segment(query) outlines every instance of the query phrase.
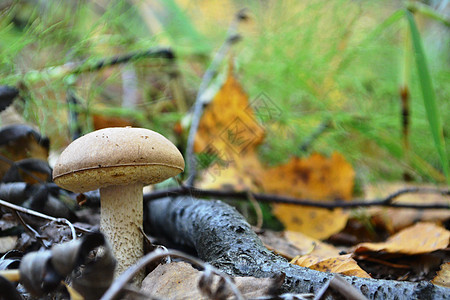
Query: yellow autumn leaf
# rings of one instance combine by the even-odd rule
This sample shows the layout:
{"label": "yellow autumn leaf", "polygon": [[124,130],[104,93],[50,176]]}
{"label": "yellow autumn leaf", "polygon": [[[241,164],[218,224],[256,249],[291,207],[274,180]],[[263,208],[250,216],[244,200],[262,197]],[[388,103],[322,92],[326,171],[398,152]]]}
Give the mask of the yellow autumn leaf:
{"label": "yellow autumn leaf", "polygon": [[339,256],[340,250],[332,245],[325,243],[317,239],[312,238],[300,232],[290,231],[285,231],[284,235],[289,242],[301,251],[300,255],[301,254],[305,254],[312,255],[318,259],[322,259]]}
{"label": "yellow autumn leaf", "polygon": [[342,255],[325,259],[321,259],[313,255],[307,255],[293,260],[292,263],[315,270],[323,272],[334,273],[338,273],[343,275],[370,278],[370,275],[359,267],[355,260],[351,257],[351,253],[346,255]]}
{"label": "yellow autumn leaf", "polygon": [[[338,153],[334,153],[329,159],[319,154],[313,154],[308,158],[303,159],[297,158],[293,158],[289,163],[269,170],[263,174],[262,186],[265,192],[309,199],[330,200],[338,199],[345,200],[351,199],[354,179],[354,170],[344,157]],[[298,231],[306,234],[313,238],[324,239],[342,230],[346,225],[348,218],[348,214],[341,209],[328,210],[326,209],[306,207],[290,204],[273,204],[273,213],[285,226],[287,230]]]}
{"label": "yellow autumn leaf", "polygon": [[431,282],[436,285],[443,286],[449,288],[450,288],[450,262],[449,262],[442,264],[440,269],[437,273],[437,274],[433,279]]}
{"label": "yellow autumn leaf", "polygon": [[378,243],[362,243],[356,246],[355,253],[368,252],[368,251],[375,252],[382,252],[405,254],[413,255],[427,253],[446,248],[449,245],[450,231],[447,230],[433,223],[421,222],[405,229],[390,237],[386,242]]}

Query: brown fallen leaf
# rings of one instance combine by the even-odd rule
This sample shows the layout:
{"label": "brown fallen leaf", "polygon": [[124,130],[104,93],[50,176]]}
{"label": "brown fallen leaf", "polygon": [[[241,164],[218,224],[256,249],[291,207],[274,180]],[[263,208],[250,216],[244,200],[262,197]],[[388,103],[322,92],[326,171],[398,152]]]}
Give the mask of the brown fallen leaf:
{"label": "brown fallen leaf", "polygon": [[421,222],[405,229],[390,237],[386,242],[378,243],[362,243],[356,246],[355,253],[359,253],[371,251],[374,252],[378,252],[382,251],[390,253],[408,254],[411,255],[427,253],[445,248],[449,245],[450,231],[447,230],[433,223]]}
{"label": "brown fallen leaf", "polygon": [[18,238],[17,236],[3,236],[5,237],[0,237],[0,253],[5,253],[9,251],[14,249],[16,245]]}
{"label": "brown fallen leaf", "polygon": [[234,157],[247,151],[255,149],[256,146],[262,143],[265,135],[263,127],[257,122],[253,110],[251,110],[247,95],[240,84],[233,75],[233,70],[231,66],[228,72],[228,76],[226,81],[205,111],[201,119],[195,141],[195,152],[201,152],[213,145],[219,154],[227,154]]}
{"label": "brown fallen leaf", "polygon": [[[147,276],[142,283],[141,292],[149,296],[167,299],[211,299],[206,296],[202,295],[198,287],[200,278],[203,272],[195,269],[190,265],[184,262],[174,262],[169,264],[160,265],[149,274]],[[238,277],[234,277],[234,282],[245,298],[254,298],[267,295],[270,290],[274,288],[274,284],[278,284],[276,279],[270,278]],[[213,284],[213,291],[219,280],[218,276],[214,275]],[[233,296],[229,291],[228,295]]]}
{"label": "brown fallen leaf", "polygon": [[370,275],[360,268],[356,262],[351,256],[351,254],[345,254],[347,255],[342,255],[325,259],[320,259],[319,257],[312,255],[307,255],[299,257],[294,259],[291,263],[319,271],[331,273],[338,273],[344,275],[350,276],[354,276],[366,278],[370,278]]}
{"label": "brown fallen leaf", "polygon": [[[448,210],[439,209],[419,210],[411,208],[405,208],[373,207],[368,210],[368,212],[372,217],[374,222],[385,226],[391,233],[396,232],[419,221],[425,222],[428,221],[436,222],[450,219],[450,211]],[[365,187],[365,199],[381,199],[397,191],[407,188],[417,187],[424,188],[431,188],[435,190],[436,186],[428,184],[422,184],[414,183],[414,184],[399,182],[401,183],[379,183]],[[412,193],[406,193],[408,194],[401,195],[393,200],[397,203],[407,203],[416,204],[435,203],[448,204],[448,198],[438,194]]]}
{"label": "brown fallen leaf", "polygon": [[441,269],[437,272],[437,274],[433,279],[431,282],[436,285],[443,286],[449,288],[450,288],[450,262],[448,262],[441,265]]}

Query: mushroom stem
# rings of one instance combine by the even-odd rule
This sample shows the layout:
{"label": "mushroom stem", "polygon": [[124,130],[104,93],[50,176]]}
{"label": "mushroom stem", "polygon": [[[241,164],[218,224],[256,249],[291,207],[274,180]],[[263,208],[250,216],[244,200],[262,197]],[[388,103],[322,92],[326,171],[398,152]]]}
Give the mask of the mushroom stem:
{"label": "mushroom stem", "polygon": [[[122,273],[129,267],[138,261],[143,255],[143,238],[139,228],[143,223],[143,184],[137,183],[126,185],[105,187],[100,189],[101,203],[101,215],[100,228],[107,238],[112,246],[113,252],[117,260],[117,265],[115,273],[116,277]],[[144,274],[142,273],[135,279],[136,283],[140,284]]]}

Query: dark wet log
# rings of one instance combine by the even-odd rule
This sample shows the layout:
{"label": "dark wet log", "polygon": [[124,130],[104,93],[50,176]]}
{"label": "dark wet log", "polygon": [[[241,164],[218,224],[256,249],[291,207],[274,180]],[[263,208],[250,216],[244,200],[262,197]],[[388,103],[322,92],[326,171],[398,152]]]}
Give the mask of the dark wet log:
{"label": "dark wet log", "polygon": [[[146,229],[153,234],[159,234],[177,243],[195,248],[200,258],[223,270],[233,276],[273,277],[284,273],[286,277],[282,286],[282,292],[309,293],[316,293],[333,275],[289,264],[285,259],[274,254],[264,247],[260,240],[243,217],[232,207],[220,201],[208,201],[179,196],[177,197],[151,201],[147,203]],[[370,299],[450,299],[450,289],[437,286],[427,282],[414,283],[389,280],[380,280],[343,276],[346,280],[356,287],[366,296]],[[328,294],[327,299],[341,299],[339,294]]]}

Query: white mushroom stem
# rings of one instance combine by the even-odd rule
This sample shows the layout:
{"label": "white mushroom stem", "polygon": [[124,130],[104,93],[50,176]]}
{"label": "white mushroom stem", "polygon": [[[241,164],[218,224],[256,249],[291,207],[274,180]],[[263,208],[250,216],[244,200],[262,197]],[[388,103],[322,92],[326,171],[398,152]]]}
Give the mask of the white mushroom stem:
{"label": "white mushroom stem", "polygon": [[[139,229],[143,223],[143,185],[140,183],[120,186],[111,186],[100,189],[101,203],[101,214],[100,229],[106,236],[111,245],[114,254],[117,260],[117,265],[115,275],[116,277],[121,274],[129,267],[136,263],[144,255],[143,242],[143,238]],[[136,282],[140,284],[144,275],[143,273],[136,277]]]}

